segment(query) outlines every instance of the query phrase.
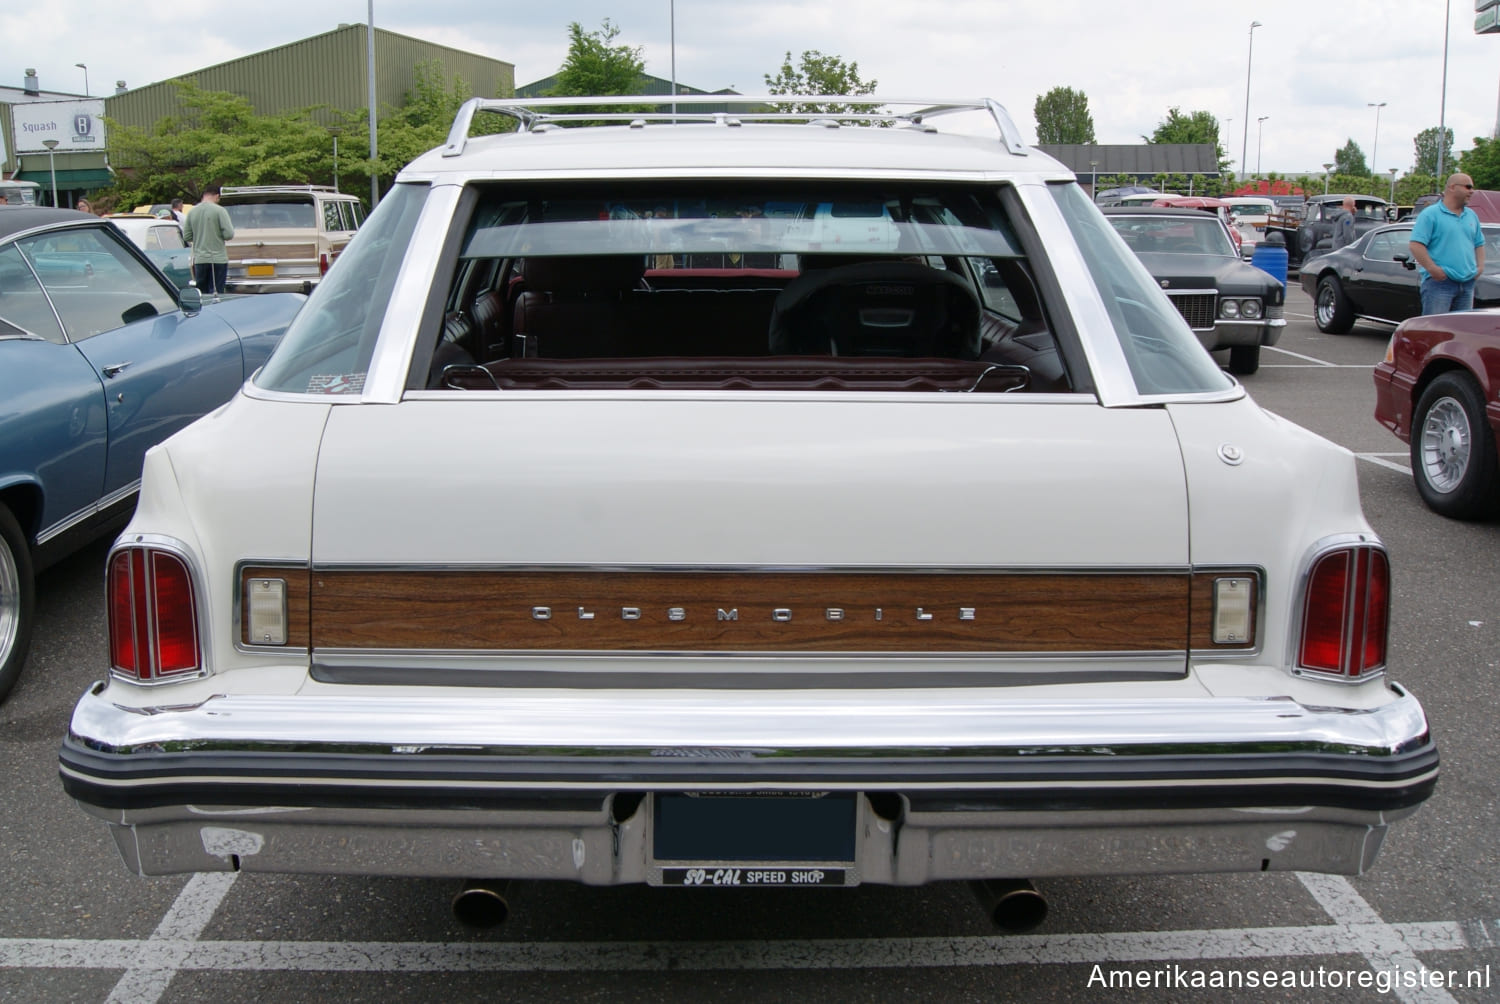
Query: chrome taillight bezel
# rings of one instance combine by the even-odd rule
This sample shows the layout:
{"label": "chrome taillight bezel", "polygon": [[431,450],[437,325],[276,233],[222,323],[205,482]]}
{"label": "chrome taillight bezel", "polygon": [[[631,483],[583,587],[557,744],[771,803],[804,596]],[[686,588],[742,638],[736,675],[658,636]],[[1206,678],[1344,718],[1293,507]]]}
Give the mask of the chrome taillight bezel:
{"label": "chrome taillight bezel", "polygon": [[[107,557],[105,578],[109,668],[110,677],[135,685],[146,686],[168,685],[210,676],[207,657],[209,636],[204,577],[192,553],[184,543],[174,538],[153,534],[129,534],[116,540]],[[153,636],[159,624],[155,608],[156,592],[154,577],[146,572],[158,556],[165,556],[181,564],[188,578],[188,593],[192,609],[188,616],[194,632],[195,666],[160,672],[160,640]],[[115,664],[115,645],[116,615],[113,591],[113,574],[117,558],[129,555],[130,574],[146,573],[146,580],[139,591],[132,585],[130,590],[132,643],[137,669],[133,671]],[[150,664],[141,670],[142,623],[148,634],[146,652]],[[137,606],[143,599],[146,605],[143,610]],[[134,556],[142,555],[139,567]]]}
{"label": "chrome taillight bezel", "polygon": [[[1300,566],[1292,609],[1294,624],[1288,635],[1288,663],[1294,675],[1322,681],[1357,684],[1379,677],[1386,672],[1389,655],[1391,576],[1389,555],[1380,539],[1373,534],[1340,534],[1321,539],[1306,553]],[[1384,563],[1386,582],[1384,607],[1381,613],[1385,635],[1382,645],[1382,660],[1354,673],[1355,654],[1368,636],[1368,601],[1357,609],[1351,602],[1344,611],[1339,658],[1341,669],[1335,670],[1303,664],[1303,654],[1308,625],[1310,594],[1314,574],[1322,562],[1342,552],[1349,555],[1356,570],[1359,566],[1359,554],[1364,551],[1370,557],[1366,577],[1373,572],[1375,554]],[[1346,599],[1355,599],[1355,575],[1351,574],[1346,585]],[[1361,639],[1352,637],[1358,629]]]}

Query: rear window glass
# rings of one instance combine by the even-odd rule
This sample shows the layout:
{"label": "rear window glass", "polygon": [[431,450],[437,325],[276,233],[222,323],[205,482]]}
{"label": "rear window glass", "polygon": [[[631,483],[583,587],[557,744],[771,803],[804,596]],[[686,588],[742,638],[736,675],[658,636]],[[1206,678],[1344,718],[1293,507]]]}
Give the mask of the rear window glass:
{"label": "rear window glass", "polygon": [[223,206],[227,211],[236,230],[284,228],[316,229],[317,224],[316,208],[311,198],[303,197],[297,200],[289,201],[223,202]]}
{"label": "rear window glass", "polygon": [[1066,391],[1070,388],[1031,270],[1001,187],[913,182],[736,181],[481,184],[463,229],[446,299],[446,313],[430,359],[418,354],[407,387],[449,390],[824,390],[963,392]]}

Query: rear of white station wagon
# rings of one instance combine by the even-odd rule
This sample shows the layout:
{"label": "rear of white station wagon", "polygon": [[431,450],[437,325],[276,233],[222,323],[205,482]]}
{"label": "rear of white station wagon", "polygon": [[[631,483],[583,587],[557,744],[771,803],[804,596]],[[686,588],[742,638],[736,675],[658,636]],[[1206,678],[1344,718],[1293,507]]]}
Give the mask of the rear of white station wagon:
{"label": "rear of white station wagon", "polygon": [[[1386,674],[1389,563],[1360,509],[1352,458],[1340,448],[1261,410],[1223,373],[1064,168],[1023,145],[1005,112],[990,102],[876,106],[800,119],[762,98],[739,115],[695,115],[681,96],[680,115],[618,115],[539,103],[470,102],[446,146],[412,163],[317,290],[270,361],[235,400],[150,453],[137,514],[109,557],[111,675],[81,698],[61,753],[63,785],[87,812],[107,821],[130,868],[144,874],[224,869],[686,885],[857,885],[1097,874],[1301,870],[1356,874],[1371,866],[1387,828],[1432,793],[1439,761],[1420,705]],[[518,133],[468,139],[476,109],[519,117]],[[991,123],[985,136],[939,131],[947,113],[980,113]]]}

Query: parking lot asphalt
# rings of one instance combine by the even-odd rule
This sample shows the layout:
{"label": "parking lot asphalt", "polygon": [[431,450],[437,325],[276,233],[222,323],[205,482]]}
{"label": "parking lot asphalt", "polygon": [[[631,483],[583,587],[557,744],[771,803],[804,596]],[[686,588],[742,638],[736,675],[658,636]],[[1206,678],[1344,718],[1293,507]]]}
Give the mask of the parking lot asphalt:
{"label": "parking lot asphalt", "polygon": [[1389,329],[1362,325],[1346,336],[1322,336],[1311,323],[1311,302],[1295,283],[1288,292],[1288,330],[1245,384],[1259,404],[1354,451],[1366,514],[1389,548],[1394,573],[1391,676],[1422,699],[1442,751],[1443,773],[1436,795],[1412,819],[1394,827],[1371,874],[1354,878],[1285,874],[1043,880],[1051,912],[1039,930],[1015,937],[997,934],[962,883],[900,889],[718,891],[516,883],[507,925],[487,930],[464,928],[448,911],[454,883],[424,880],[217,874],[144,879],[126,873],[105,830],[65,799],[56,775],[56,753],[73,704],[104,666],[103,542],[44,573],[40,583],[40,618],[30,661],[15,693],[0,709],[0,754],[7,765],[0,840],[0,999],[20,1001],[459,1001],[483,999],[637,1001],[668,999],[990,1001],[1151,1000],[1500,1001],[1500,778],[1495,769],[1495,709],[1500,700],[1500,522],[1458,524],[1427,511],[1411,483],[1405,445],[1374,422],[1371,366],[1383,356]]}

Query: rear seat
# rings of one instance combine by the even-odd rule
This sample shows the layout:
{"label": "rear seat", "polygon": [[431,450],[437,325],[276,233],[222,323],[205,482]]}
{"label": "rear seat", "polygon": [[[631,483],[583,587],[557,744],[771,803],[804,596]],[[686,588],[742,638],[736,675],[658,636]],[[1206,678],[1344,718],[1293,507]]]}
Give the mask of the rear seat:
{"label": "rear seat", "polygon": [[573,256],[526,258],[519,269],[527,289],[516,297],[512,321],[513,343],[508,354],[516,357],[579,358],[631,354],[628,348],[630,329],[626,295],[639,286],[645,270],[644,256],[635,255]]}

